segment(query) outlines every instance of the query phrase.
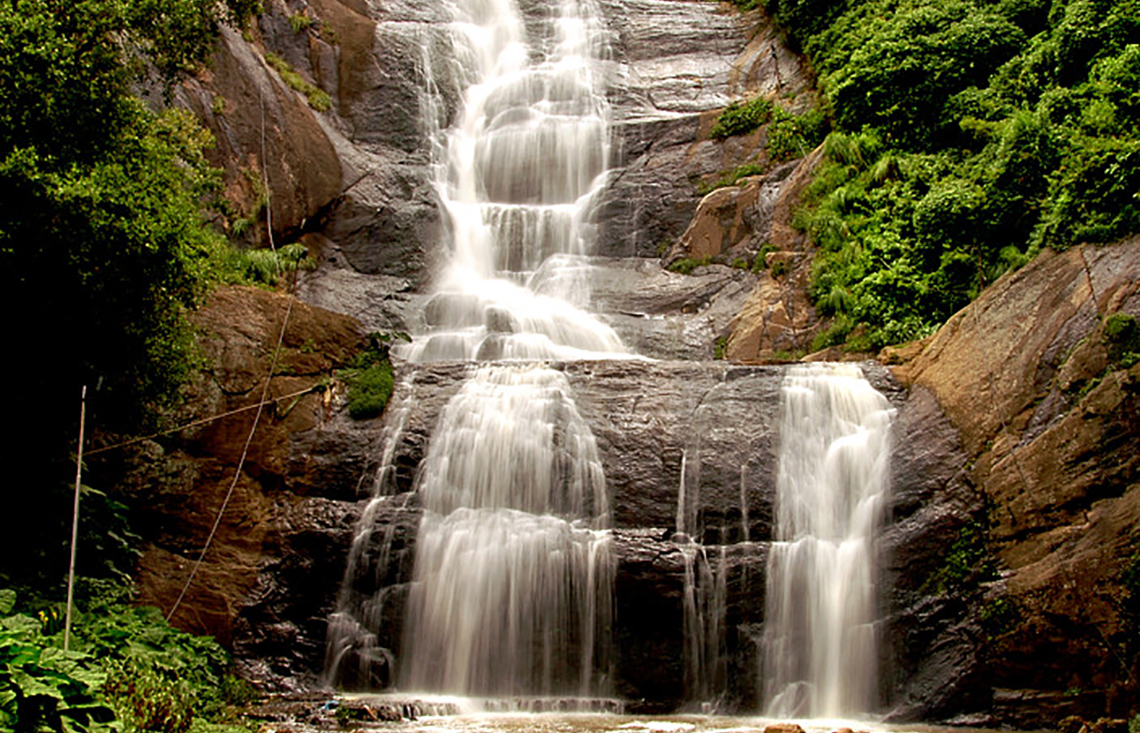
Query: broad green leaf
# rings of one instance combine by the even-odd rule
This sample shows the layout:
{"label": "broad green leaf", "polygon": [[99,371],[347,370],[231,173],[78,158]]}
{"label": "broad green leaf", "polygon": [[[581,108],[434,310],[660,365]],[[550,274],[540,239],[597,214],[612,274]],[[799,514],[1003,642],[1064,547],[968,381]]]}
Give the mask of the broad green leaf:
{"label": "broad green leaf", "polygon": [[63,694],[58,687],[43,682],[42,678],[34,677],[26,673],[18,673],[14,676],[14,680],[25,697],[42,696],[50,697],[59,700],[63,700]]}

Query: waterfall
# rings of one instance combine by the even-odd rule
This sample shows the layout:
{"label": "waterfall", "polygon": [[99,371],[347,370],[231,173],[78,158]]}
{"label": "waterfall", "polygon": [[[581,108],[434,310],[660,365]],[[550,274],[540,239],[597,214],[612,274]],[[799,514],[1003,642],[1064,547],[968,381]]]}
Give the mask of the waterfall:
{"label": "waterfall", "polygon": [[[429,128],[445,117],[438,89],[457,89],[459,106],[448,129],[433,129],[435,185],[448,227],[449,256],[412,342],[393,349],[394,357],[412,366],[450,359],[482,363],[442,410],[414,483],[422,507],[395,677],[403,690],[491,697],[596,697],[610,693],[610,643],[614,573],[605,480],[592,433],[578,413],[566,375],[539,360],[629,356],[614,330],[585,310],[590,295],[580,262],[594,242],[594,211],[606,183],[609,153],[609,111],[598,71],[606,43],[596,8],[587,0],[561,0],[547,12],[532,7],[525,17],[512,0],[460,0],[450,5],[452,61],[425,60],[430,75],[447,70],[450,77],[433,79],[424,112]],[[376,640],[343,606],[330,625],[330,658],[342,659],[344,647],[363,642],[362,664],[371,663]]]}
{"label": "waterfall", "polygon": [[[609,177],[610,113],[603,82],[607,35],[593,0],[527,0],[524,13],[513,0],[451,0],[446,42],[423,45],[452,51],[423,60],[428,83],[422,113],[432,140],[433,180],[445,223],[444,254],[411,342],[392,346],[401,376],[398,399],[389,407],[380,470],[353,542],[344,585],[329,625],[328,681],[335,685],[497,698],[488,708],[518,706],[523,698],[564,710],[564,698],[590,698],[589,710],[614,693],[615,554],[610,501],[596,439],[579,410],[568,373],[578,368],[549,362],[635,358],[603,318],[590,312],[589,254],[596,238],[596,214]],[[774,715],[833,715],[868,710],[875,690],[875,532],[885,497],[890,407],[854,367],[793,367],[784,382],[776,538],[769,556],[763,671],[768,712]],[[719,470],[718,454],[737,441],[738,423],[725,424],[721,405],[762,403],[773,391],[751,389],[752,381],[779,377],[742,369],[703,391],[683,428],[662,430],[662,447],[682,433],[675,532],[656,535],[683,559],[678,654],[687,704],[713,711],[730,702],[730,647],[755,617],[730,595],[749,585],[748,564],[762,547],[750,541],[750,512],[767,473],[748,469],[748,444],[739,450],[739,476]],[[463,380],[445,404],[430,402],[435,424],[431,432],[408,416],[418,399],[462,370]],[[733,510],[708,513],[708,505],[727,501]],[[409,457],[423,455],[411,480]],[[397,440],[415,445],[397,456]]]}
{"label": "waterfall", "polygon": [[763,651],[765,713],[774,717],[841,717],[867,713],[873,708],[877,687],[877,657],[876,623],[878,612],[876,539],[888,493],[891,406],[864,378],[858,367],[847,365],[807,365],[790,368],[782,387],[782,416],[777,483],[775,539],[769,554]]}
{"label": "waterfall", "polygon": [[456,58],[454,84],[461,91],[461,105],[452,128],[437,131],[435,187],[450,231],[450,259],[425,310],[425,331],[398,354],[407,361],[610,358],[627,352],[613,329],[586,311],[588,287],[576,262],[591,251],[595,237],[595,211],[607,183],[610,152],[609,111],[599,67],[605,51],[605,32],[592,0],[559,0],[545,17],[525,20],[513,0],[460,0],[453,5],[452,42]]}

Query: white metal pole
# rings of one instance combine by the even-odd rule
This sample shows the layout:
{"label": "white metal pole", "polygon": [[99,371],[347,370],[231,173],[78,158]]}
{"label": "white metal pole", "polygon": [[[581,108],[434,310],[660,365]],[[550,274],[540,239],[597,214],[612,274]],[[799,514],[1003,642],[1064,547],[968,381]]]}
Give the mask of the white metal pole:
{"label": "white metal pole", "polygon": [[77,456],[72,529],[71,537],[70,558],[67,592],[67,604],[65,618],[64,650],[68,651],[72,618],[73,596],[80,501],[80,493],[85,425],[85,408],[86,386],[84,384],[81,395],[80,424]]}

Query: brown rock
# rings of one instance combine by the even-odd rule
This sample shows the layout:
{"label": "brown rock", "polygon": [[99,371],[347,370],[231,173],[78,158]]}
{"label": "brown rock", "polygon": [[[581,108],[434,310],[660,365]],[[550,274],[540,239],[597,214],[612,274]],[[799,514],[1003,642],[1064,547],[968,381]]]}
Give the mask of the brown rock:
{"label": "brown rock", "polygon": [[805,733],[804,729],[799,725],[795,723],[788,723],[778,723],[769,725],[764,728],[764,733]]}
{"label": "brown rock", "polygon": [[[304,96],[288,87],[254,48],[233,30],[224,27],[208,70],[179,89],[179,100],[199,118],[216,139],[216,146],[206,153],[211,163],[223,169],[225,197],[242,216],[253,219],[259,228],[264,226],[265,216],[259,212],[263,193],[267,190],[274,235],[277,240],[295,236],[341,194],[343,186],[341,163],[331,142]],[[255,242],[267,241],[263,227]]]}
{"label": "brown rock", "polygon": [[813,250],[807,238],[791,227],[792,210],[797,204],[822,153],[819,149],[793,166],[767,196],[758,193],[756,208],[763,211],[752,216],[751,246],[758,250],[764,243],[778,248],[767,256],[768,271],[761,274],[758,283],[736,319],[731,323],[725,353],[727,358],[741,361],[770,360],[808,351],[813,338],[822,325],[807,295]]}
{"label": "brown rock", "polygon": [[[281,294],[243,286],[218,289],[193,319],[202,332],[201,347],[211,366],[194,385],[179,421],[206,420],[164,447],[152,441],[134,449],[125,460],[125,475],[117,484],[132,497],[132,505],[147,519],[139,526],[144,542],[138,576],[140,602],[170,612],[185,587],[187,591],[171,621],[182,629],[214,635],[227,646],[235,640],[235,623],[258,583],[262,567],[278,558],[292,533],[313,531],[295,518],[296,493],[354,494],[362,465],[351,462],[352,444],[316,440],[305,436],[333,434],[338,423],[332,391],[307,392],[315,386],[330,382],[335,370],[363,346],[354,320],[307,305]],[[267,380],[269,399],[286,398],[265,406],[247,452],[245,448],[256,411],[248,408],[258,403]],[[355,468],[356,476],[341,477],[321,459],[329,450],[339,453],[334,465],[344,462]],[[194,567],[216,521],[218,529],[199,567]],[[282,348],[272,375],[269,370],[277,343],[282,334]],[[339,567],[329,577],[335,580],[341,571]],[[298,461],[298,445],[305,459]]]}
{"label": "brown rock", "polygon": [[1078,733],[1084,725],[1084,721],[1078,716],[1068,716],[1060,721],[1056,726],[1057,733]]}
{"label": "brown rock", "polygon": [[[1110,363],[1101,334],[1101,321],[1115,311],[1140,315],[1140,238],[1112,246],[1077,248],[1064,253],[1046,252],[1020,271],[1005,276],[954,317],[925,344],[921,354],[894,372],[902,380],[929,389],[959,432],[968,460],[969,479],[985,495],[989,508],[990,543],[1002,564],[1006,599],[1016,610],[1015,630],[994,641],[991,676],[995,687],[1023,690],[1054,690],[1059,686],[1098,690],[1124,684],[1128,675],[1111,649],[1123,639],[1118,601],[1121,571],[1136,547],[1133,538],[1140,524],[1140,436],[1136,387],[1140,380],[1140,364],[1126,371]],[[1127,703],[1128,694],[1104,697],[1113,712]]]}

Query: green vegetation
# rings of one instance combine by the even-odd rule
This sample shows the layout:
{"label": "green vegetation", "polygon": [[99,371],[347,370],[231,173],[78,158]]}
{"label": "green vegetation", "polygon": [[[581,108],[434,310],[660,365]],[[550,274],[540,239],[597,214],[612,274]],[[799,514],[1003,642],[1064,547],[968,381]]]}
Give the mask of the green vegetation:
{"label": "green vegetation", "polygon": [[131,607],[121,585],[89,583],[85,587],[96,592],[80,599],[82,611],[75,616],[70,651],[63,651],[62,612],[58,606],[35,602],[41,609],[31,613],[18,612],[16,592],[0,589],[0,729],[60,733],[143,732],[184,733],[210,723],[241,732],[234,705],[249,702],[253,691],[232,675],[229,657],[214,640],[178,632],[165,623],[157,610]]}
{"label": "green vegetation", "polygon": [[[800,115],[793,114],[762,97],[758,97],[742,104],[735,101],[721,112],[709,133],[710,138],[717,140],[750,133],[764,125],[769,124],[766,150],[771,161],[780,162],[804,156],[821,143],[829,128],[829,120],[822,109],[814,108]],[[714,188],[733,183],[742,175],[738,175],[730,181],[712,186]],[[744,176],[764,172],[757,167],[756,173],[743,173]]]}
{"label": "green vegetation", "polygon": [[307,81],[283,58],[272,52],[266,52],[265,57],[266,61],[274,68],[289,87],[305,95],[310,106],[317,111],[324,112],[331,108],[331,97],[323,90]]}
{"label": "green vegetation", "polygon": [[[932,594],[954,593],[959,594],[998,577],[996,562],[985,544],[983,530],[977,523],[969,523],[961,528],[942,565],[928,576],[920,592]],[[1005,613],[994,608],[994,614],[999,616]]]}
{"label": "green vegetation", "polygon": [[1140,325],[1135,317],[1127,313],[1117,312],[1105,319],[1103,330],[1104,339],[1109,352],[1110,359],[1122,368],[1129,368],[1140,360]]}
{"label": "green vegetation", "polygon": [[710,256],[699,258],[681,258],[669,264],[667,268],[670,272],[686,275],[691,274],[694,269],[712,264],[713,258]]}
{"label": "green vegetation", "polygon": [[[926,335],[1004,272],[1021,266],[1043,248],[1063,249],[1084,242],[1111,242],[1140,229],[1140,0],[851,0],[767,0],[766,7],[813,63],[836,130],[826,139],[826,156],[796,222],[822,249],[814,268],[812,295],[822,312],[836,321],[828,340],[840,344],[853,333],[872,349]],[[741,129],[763,110],[744,112],[741,107],[724,128]]]}
{"label": "green vegetation", "polygon": [[292,28],[295,33],[300,33],[310,28],[313,24],[313,20],[311,16],[305,13],[300,12],[289,15],[289,21]]}
{"label": "green vegetation", "polygon": [[341,370],[337,376],[345,382],[348,391],[347,404],[349,415],[354,419],[367,419],[379,416],[383,411],[394,389],[394,372],[389,357],[389,347],[393,339],[408,340],[407,334],[381,334],[375,333],[370,336],[368,348],[358,354],[350,368]]}
{"label": "green vegetation", "polygon": [[804,157],[822,142],[829,128],[827,117],[821,109],[815,107],[801,115],[795,115],[776,106],[773,110],[772,120],[768,129],[767,152],[771,161],[780,162]]}
{"label": "green vegetation", "polygon": [[222,278],[223,282],[249,283],[273,287],[278,285],[282,276],[299,270],[303,271],[315,269],[316,261],[308,257],[308,250],[301,243],[295,242],[275,249],[231,249],[226,254],[226,264]]}
{"label": "green vegetation", "polygon": [[770,121],[773,113],[773,104],[764,98],[758,97],[744,103],[733,102],[719,115],[708,135],[715,140],[721,140],[731,136],[747,134],[755,130]]}
{"label": "green vegetation", "polygon": [[987,636],[987,641],[992,642],[996,639],[1009,633],[1015,629],[1021,614],[1016,603],[1003,595],[988,600],[981,606],[980,617],[982,627]]}

